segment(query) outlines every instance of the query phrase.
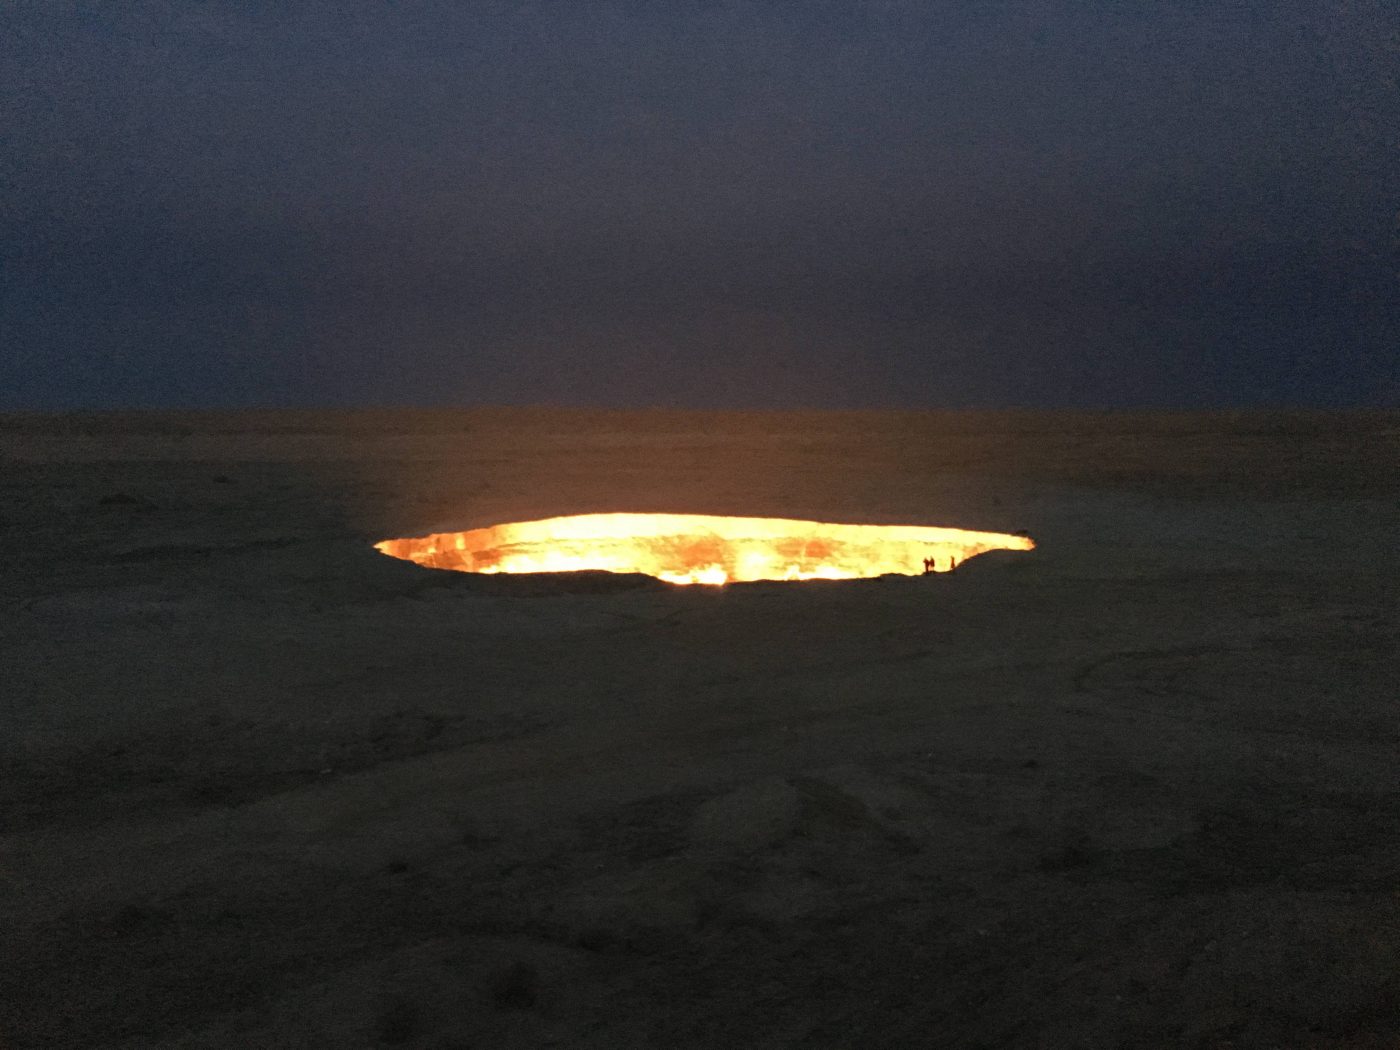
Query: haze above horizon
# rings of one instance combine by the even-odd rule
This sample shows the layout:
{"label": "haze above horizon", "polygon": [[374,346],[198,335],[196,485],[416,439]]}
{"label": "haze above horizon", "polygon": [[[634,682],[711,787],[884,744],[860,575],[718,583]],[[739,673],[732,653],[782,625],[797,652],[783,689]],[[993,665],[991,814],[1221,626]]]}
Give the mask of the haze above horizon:
{"label": "haze above horizon", "polygon": [[1120,9],[1062,2],[700,3],[318,3],[18,0],[0,14],[0,90],[8,101],[0,175],[0,409],[505,404],[751,408],[1379,406],[1400,404],[1400,10],[1380,0],[1207,3],[1177,0]]}

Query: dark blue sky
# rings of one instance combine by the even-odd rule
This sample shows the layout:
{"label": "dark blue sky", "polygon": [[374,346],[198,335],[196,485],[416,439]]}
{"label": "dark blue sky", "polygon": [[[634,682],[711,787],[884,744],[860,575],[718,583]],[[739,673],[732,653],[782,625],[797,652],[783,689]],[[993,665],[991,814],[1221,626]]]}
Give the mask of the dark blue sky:
{"label": "dark blue sky", "polygon": [[0,409],[151,406],[544,403],[719,406],[1188,406],[1400,403],[1400,6],[1386,0],[1102,2],[755,2],[287,2],[0,0]]}

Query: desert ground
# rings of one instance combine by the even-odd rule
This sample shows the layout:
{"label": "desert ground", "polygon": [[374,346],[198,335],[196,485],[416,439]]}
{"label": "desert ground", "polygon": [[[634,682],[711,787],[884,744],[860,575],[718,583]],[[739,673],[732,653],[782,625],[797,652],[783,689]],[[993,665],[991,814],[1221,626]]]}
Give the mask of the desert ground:
{"label": "desert ground", "polygon": [[[1400,1046],[1400,413],[685,413],[504,410],[0,416],[0,1046],[26,1048],[418,1048],[1369,1047]],[[604,574],[496,578],[429,570],[376,553],[377,539],[613,509],[1029,530],[1037,551],[984,555],[943,576],[703,588]]]}

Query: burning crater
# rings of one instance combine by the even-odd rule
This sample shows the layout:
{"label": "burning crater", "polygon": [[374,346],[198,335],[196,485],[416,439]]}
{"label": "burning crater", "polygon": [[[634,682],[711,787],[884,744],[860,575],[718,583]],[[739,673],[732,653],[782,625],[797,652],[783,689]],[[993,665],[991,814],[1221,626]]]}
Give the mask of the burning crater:
{"label": "burning crater", "polygon": [[891,574],[914,575],[947,571],[973,556],[991,550],[1031,550],[1035,543],[1026,536],[935,527],[832,524],[790,519],[667,514],[604,513],[562,517],[412,538],[383,540],[375,548],[386,554],[432,568],[481,573],[536,573],[590,570],[647,574],[673,584],[713,584],[765,580],[853,579]]}

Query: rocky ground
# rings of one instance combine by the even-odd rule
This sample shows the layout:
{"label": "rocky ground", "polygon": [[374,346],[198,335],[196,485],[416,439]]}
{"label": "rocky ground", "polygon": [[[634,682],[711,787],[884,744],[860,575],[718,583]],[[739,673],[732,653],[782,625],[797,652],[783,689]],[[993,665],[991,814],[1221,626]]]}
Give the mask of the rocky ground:
{"label": "rocky ground", "polygon": [[[698,414],[470,411],[0,417],[0,1040],[10,1049],[80,1047],[1046,1047],[1394,1047],[1400,1044],[1400,645],[1400,415]],[[987,555],[939,577],[677,589],[634,577],[483,578],[423,569],[373,552],[374,539],[601,510],[661,510],[1031,531],[1041,548],[1030,555]]]}

